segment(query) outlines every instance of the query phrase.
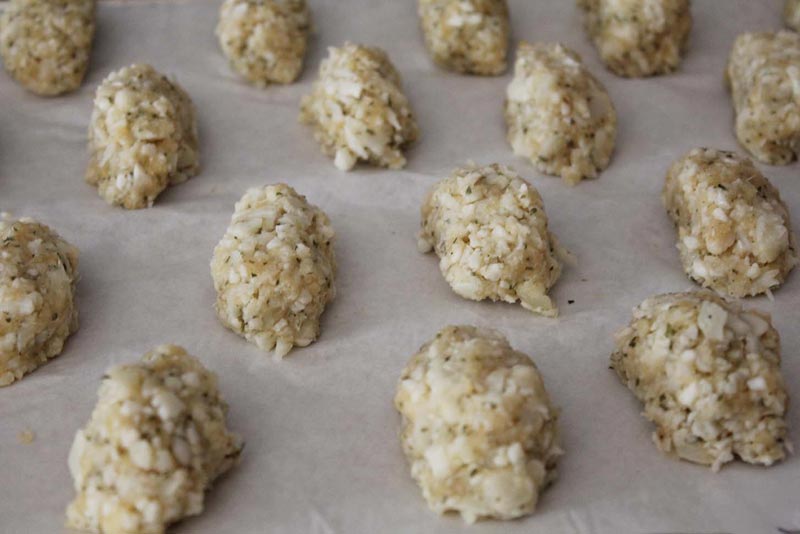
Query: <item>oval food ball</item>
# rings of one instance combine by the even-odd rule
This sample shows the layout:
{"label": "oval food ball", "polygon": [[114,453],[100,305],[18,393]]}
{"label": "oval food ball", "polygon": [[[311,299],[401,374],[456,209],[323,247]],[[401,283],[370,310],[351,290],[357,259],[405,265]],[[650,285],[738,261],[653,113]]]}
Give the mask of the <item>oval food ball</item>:
{"label": "oval food ball", "polygon": [[393,169],[403,168],[407,162],[402,151],[417,138],[418,130],[407,99],[402,91],[400,77],[384,50],[347,43],[342,48],[329,47],[329,56],[321,63],[318,80],[313,84],[312,93],[302,98],[300,120],[314,127],[314,137],[321,145],[323,153],[334,158],[334,165],[341,170],[350,170],[358,160]]}
{"label": "oval food ball", "polygon": [[0,55],[9,74],[29,91],[45,96],[54,96],[80,88],[88,66],[95,28],[95,0],[9,0],[0,16]]}
{"label": "oval food ball", "polygon": [[327,215],[284,183],[248,190],[237,204],[229,227],[214,251],[210,268],[217,293],[216,311],[223,324],[266,351],[273,350],[276,358],[282,358],[295,346],[307,346],[319,336],[320,319],[325,307],[335,296],[334,280],[336,267],[333,245],[334,233]]}
{"label": "oval food ball", "polygon": [[611,357],[611,365],[621,379],[644,404],[644,416],[657,426],[652,439],[662,452],[693,462],[710,466],[715,470],[737,457],[749,463],[769,465],[784,458],[790,449],[785,418],[788,400],[780,370],[780,352],[779,337],[768,314],[742,309],[738,303],[726,301],[709,291],[675,294],[667,294],[648,299],[634,309],[631,324],[616,334],[616,350]]}
{"label": "oval food ball", "polygon": [[677,69],[688,46],[689,33],[692,27],[690,0],[578,0],[578,5],[584,12],[584,25],[606,67],[619,76],[630,77],[643,77],[668,73]]}
{"label": "oval food ball", "polygon": [[585,178],[594,178],[608,166],[615,146],[617,117],[613,104],[603,85],[586,69],[577,53],[560,44],[546,43],[532,44],[521,42],[518,50],[514,77],[506,91],[505,116],[508,129],[507,137],[515,154],[528,158],[537,169],[546,174],[559,175],[572,186]]}
{"label": "oval food ball", "polygon": [[739,36],[734,43],[726,71],[726,80],[730,88],[736,116],[735,131],[739,142],[760,162],[775,165],[784,165],[796,160],[800,151],[800,34],[790,31],[746,33]]}
{"label": "oval food ball", "polygon": [[563,253],[554,237],[548,230],[548,223],[542,200],[537,190],[508,167],[497,164],[481,167],[472,164],[458,169],[431,189],[421,208],[422,227],[419,237],[419,247],[422,252],[434,250],[440,259],[440,270],[457,295],[473,300],[491,299],[513,303],[520,301],[524,308],[546,316],[557,316],[558,310],[546,293],[561,275],[561,265],[557,256]]}
{"label": "oval food ball", "polygon": [[443,329],[412,358],[404,370],[397,387],[395,406],[402,416],[401,444],[411,467],[411,474],[419,485],[430,508],[437,513],[458,512],[469,524],[481,518],[513,519],[533,512],[541,493],[557,477],[556,464],[563,451],[559,448],[558,411],[551,403],[537,368],[528,356],[514,350],[498,331],[467,326],[451,326]]}
{"label": "oval food ball", "polygon": [[145,355],[140,362],[112,367],[104,376],[98,394],[98,400],[87,426],[78,431],[69,454],[69,467],[77,494],[67,509],[67,527],[87,532],[125,534],[163,534],[169,524],[202,512],[205,493],[215,479],[237,463],[243,446],[240,437],[227,429],[226,420],[227,405],[218,390],[216,376],[178,345],[162,345]]}
{"label": "oval food ball", "polygon": [[136,64],[111,73],[97,89],[89,132],[90,159],[86,174],[86,181],[97,188],[101,197],[111,204],[130,209],[150,208],[158,195],[170,185],[178,184],[197,174],[199,167],[198,141],[195,109],[188,95],[177,83],[173,82],[149,65]]}
{"label": "oval food ball", "polygon": [[50,228],[31,219],[24,218],[16,221],[0,220],[0,386],[7,386],[61,353],[66,339],[78,329],[78,312],[75,301],[75,292],[78,279],[78,250],[64,240]]}
{"label": "oval food ball", "polygon": [[78,311],[75,301],[75,287],[78,282],[78,250],[46,226],[31,219],[10,220],[2,219],[0,223],[0,386],[6,386],[60,354],[68,337],[78,329]]}
{"label": "oval food ball", "polygon": [[779,286],[798,261],[796,244],[787,209],[775,187],[758,171],[750,160],[730,152],[704,148],[693,150],[672,165],[667,175],[662,197],[664,204],[678,231],[678,247],[684,269],[689,277],[704,286],[734,297],[741,297],[761,294]]}
{"label": "oval food ball", "polygon": [[800,0],[786,0],[785,8],[784,12],[786,24],[793,29],[800,32]]}
{"label": "oval food ball", "polygon": [[505,0],[418,0],[418,11],[428,51],[437,64],[447,69],[463,73],[483,75],[500,75],[506,70],[510,28],[508,7]]}
{"label": "oval food ball", "polygon": [[263,87],[272,83],[289,84],[297,78],[302,70],[310,26],[310,14],[305,0],[225,0],[220,9],[219,21],[216,31],[222,49],[233,69],[251,83]]}

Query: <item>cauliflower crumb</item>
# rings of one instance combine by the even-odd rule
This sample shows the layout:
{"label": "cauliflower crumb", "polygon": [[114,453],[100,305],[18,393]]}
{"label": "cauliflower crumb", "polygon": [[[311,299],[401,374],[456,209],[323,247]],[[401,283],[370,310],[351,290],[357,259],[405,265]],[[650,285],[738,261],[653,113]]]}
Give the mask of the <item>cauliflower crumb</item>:
{"label": "cauliflower crumb", "polygon": [[725,78],[731,92],[735,114],[735,132],[740,143],[760,162],[775,165],[786,165],[797,159],[800,152],[800,34],[790,31],[751,33],[742,34],[735,40],[728,63]]}
{"label": "cauliflower crumb", "polygon": [[95,0],[9,0],[0,17],[0,55],[9,74],[28,90],[42,96],[54,96],[75,90],[81,85],[88,66],[95,29]]}
{"label": "cauliflower crumb", "polygon": [[19,220],[0,220],[0,387],[9,385],[60,354],[68,337],[78,329],[78,312],[75,301],[75,292],[78,279],[78,250],[64,240],[50,228],[31,219],[24,218]]}
{"label": "cauliflower crumb", "polygon": [[227,405],[218,390],[216,376],[182,348],[174,345],[162,345],[145,355],[140,362],[111,368],[104,377],[99,390],[97,404],[86,427],[78,431],[69,454],[69,467],[77,494],[67,509],[67,527],[95,533],[136,534],[163,534],[169,524],[202,512],[204,495],[214,480],[237,463],[243,447],[240,437],[228,431],[226,424]]}
{"label": "cauliflower crumb", "polygon": [[533,512],[543,490],[557,478],[557,460],[564,453],[559,446],[558,410],[552,405],[536,366],[528,356],[514,350],[500,332],[469,326],[451,326],[443,329],[409,361],[399,381],[394,402],[402,417],[401,444],[411,467],[411,472],[430,508],[437,513],[458,512],[466,522],[472,523],[481,518],[513,519]]}
{"label": "cauliflower crumb", "polygon": [[97,187],[101,197],[109,203],[129,209],[138,209],[152,206],[157,196],[170,185],[178,184],[197,174],[199,167],[198,142],[195,109],[187,93],[178,85],[159,73],[150,65],[136,64],[110,74],[97,89],[89,132],[90,161],[86,173],[86,182]]}
{"label": "cauliflower crumb", "polygon": [[769,315],[743,309],[738,303],[726,301],[710,292],[701,291],[657,296],[646,300],[634,310],[632,322],[615,335],[617,350],[611,355],[611,365],[621,379],[645,405],[644,416],[657,425],[652,440],[665,453],[693,462],[711,466],[714,471],[737,456],[747,463],[770,465],[785,458],[786,452],[791,450],[785,418],[788,399],[780,369],[779,333],[772,327]]}
{"label": "cauliflower crumb", "polygon": [[506,0],[418,0],[418,11],[428,51],[438,65],[457,72],[482,75],[499,75],[505,71],[510,29],[508,6]]}
{"label": "cauliflower crumb", "polygon": [[263,350],[273,350],[276,358],[281,359],[295,346],[307,346],[319,336],[320,319],[325,307],[335,296],[334,280],[336,268],[333,244],[334,232],[326,213],[307,202],[306,198],[284,183],[249,190],[236,205],[230,226],[214,251],[210,268],[217,293],[216,311],[223,324]]}
{"label": "cauliflower crumb", "polygon": [[323,153],[334,158],[334,165],[341,170],[351,170],[359,160],[394,169],[402,168],[407,163],[402,151],[417,138],[418,132],[407,98],[402,92],[400,77],[384,50],[346,43],[342,48],[329,47],[329,57],[322,62],[318,81],[314,83],[311,94],[302,98],[300,120],[314,127],[314,137],[321,145]]}
{"label": "cauliflower crumb", "polygon": [[29,445],[33,443],[36,438],[36,433],[29,429],[24,429],[18,433],[17,439],[21,444],[25,445]]}
{"label": "cauliflower crumb", "polygon": [[310,26],[310,14],[305,0],[225,0],[220,9],[219,21],[216,31],[222,49],[234,70],[246,79],[258,86],[264,87],[272,83],[288,84],[294,81],[302,70]]}
{"label": "cauliflower crumb", "polygon": [[561,275],[561,265],[557,257],[564,254],[553,235],[548,231],[548,223],[542,200],[537,190],[508,167],[497,164],[481,167],[470,164],[458,169],[431,189],[421,208],[422,227],[419,237],[419,247],[422,252],[434,250],[439,257],[441,272],[454,291],[462,297],[474,300],[492,299],[513,303],[519,301],[527,309],[546,316],[556,316],[559,312],[546,293]]}
{"label": "cauliflower crumb", "polygon": [[585,27],[607,68],[619,76],[630,77],[643,77],[668,73],[677,69],[687,48],[692,22],[690,0],[577,0],[579,6],[585,13]]}
{"label": "cauliflower crumb", "polygon": [[730,152],[698,147],[672,165],[667,175],[662,197],[664,204],[678,231],[678,247],[685,272],[702,285],[734,297],[743,297],[764,293],[779,286],[798,262],[797,249],[787,209],[777,190],[756,168],[750,160]]}
{"label": "cauliflower crumb", "polygon": [[507,136],[515,154],[529,158],[535,167],[546,174],[559,175],[572,186],[585,178],[594,178],[609,165],[615,144],[617,119],[614,106],[603,85],[588,72],[578,54],[560,44],[550,43],[531,44],[523,42],[519,45],[514,77],[507,89],[505,116],[508,129]]}

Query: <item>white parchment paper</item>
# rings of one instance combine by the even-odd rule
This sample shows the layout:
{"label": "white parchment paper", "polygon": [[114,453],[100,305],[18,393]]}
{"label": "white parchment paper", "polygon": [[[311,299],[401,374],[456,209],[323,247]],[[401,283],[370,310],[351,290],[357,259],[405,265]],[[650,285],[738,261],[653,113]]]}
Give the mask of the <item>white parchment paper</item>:
{"label": "white parchment paper", "polygon": [[[721,79],[730,46],[738,32],[780,28],[782,0],[695,0],[691,50],[678,74],[642,80],[620,79],[605,71],[584,34],[574,2],[567,0],[511,0],[514,39],[559,40],[578,50],[612,95],[619,113],[619,135],[613,165],[598,179],[570,188],[514,156],[506,142],[501,105],[510,75],[496,78],[465,77],[436,69],[425,52],[412,0],[310,0],[317,29],[300,83],[260,90],[241,83],[229,69],[213,35],[219,0],[101,2],[95,51],[87,81],[79,92],[55,99],[35,98],[0,73],[0,209],[47,222],[81,249],[79,299],[82,325],[61,356],[9,388],[0,389],[0,533],[62,533],[63,510],[73,494],[66,458],[75,431],[88,420],[102,373],[111,364],[135,360],[158,343],[181,343],[219,374],[222,391],[231,405],[229,423],[247,442],[243,462],[209,492],[205,514],[174,527],[174,533],[297,533],[460,532],[594,533],[721,532],[756,534],[800,528],[800,457],[770,468],[731,464],[719,473],[663,456],[650,441],[651,426],[639,414],[641,406],[608,368],[612,332],[629,320],[631,307],[655,293],[693,288],[680,267],[673,229],[659,200],[667,165],[695,145],[736,150],[730,101]],[[535,515],[523,520],[465,527],[457,517],[439,517],[428,511],[409,473],[398,443],[398,418],[391,404],[396,380],[409,357],[444,324],[467,323],[498,328],[538,363],[554,401],[561,407],[564,455],[558,481],[545,494]],[[289,183],[329,213],[338,235],[338,297],[324,315],[320,341],[278,363],[217,323],[209,267],[212,249],[223,234],[236,201],[248,187],[279,181]],[[456,296],[441,277],[435,257],[416,251],[419,205],[428,187],[468,159],[512,164],[542,192],[554,234],[579,258],[577,267],[568,268],[553,292],[562,314],[555,320],[538,317],[514,305],[469,302]],[[94,89],[108,72],[138,60],[148,62],[179,80],[199,108],[203,170],[199,176],[160,195],[153,210],[129,211],[107,206],[82,178],[86,162],[86,134]],[[300,96],[308,92],[327,47],[349,40],[385,47],[400,71],[421,129],[421,141],[408,153],[409,165],[400,172],[361,167],[349,174],[337,171],[297,119]],[[782,337],[785,377],[791,395],[800,399],[800,275],[794,274],[771,301],[758,297],[747,304],[771,312]],[[800,167],[762,167],[800,221]],[[800,447],[800,406],[793,406],[789,417],[794,443]],[[20,444],[17,435],[28,428],[37,434],[33,444]]]}

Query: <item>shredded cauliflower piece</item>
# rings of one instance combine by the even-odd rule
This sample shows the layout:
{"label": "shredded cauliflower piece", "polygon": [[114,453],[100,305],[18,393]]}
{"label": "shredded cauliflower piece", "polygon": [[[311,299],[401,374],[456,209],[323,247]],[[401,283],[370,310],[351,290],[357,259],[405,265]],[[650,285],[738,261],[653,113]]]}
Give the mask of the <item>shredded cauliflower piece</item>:
{"label": "shredded cauliflower piece", "polygon": [[403,372],[396,391],[395,406],[402,416],[401,444],[411,467],[411,474],[419,485],[430,508],[437,513],[458,512],[469,524],[481,518],[513,519],[533,512],[543,490],[557,478],[557,460],[564,453],[559,446],[558,410],[552,405],[536,366],[528,356],[514,350],[500,332],[469,326],[451,326],[443,329],[410,360]]}
{"label": "shredded cauliflower piece", "polygon": [[86,182],[98,188],[99,195],[109,203],[131,209],[151,207],[156,197],[170,185],[178,184],[197,174],[199,167],[198,141],[195,109],[188,95],[177,83],[173,82],[149,65],[135,64],[110,74],[97,89],[89,132],[90,159],[86,174]]}
{"label": "shredded cauliflower piece", "polygon": [[225,0],[220,9],[219,22],[216,31],[222,49],[234,70],[253,84],[264,87],[272,83],[289,84],[301,74],[311,24],[309,10],[305,0]]}
{"label": "shredded cauliflower piece", "polygon": [[790,31],[747,33],[740,35],[735,41],[729,58],[725,79],[731,91],[735,115],[735,131],[739,141],[753,157],[761,162],[774,165],[784,165],[796,160],[800,152],[800,34]]}
{"label": "shredded cauliflower piece", "polygon": [[215,249],[211,265],[211,271],[217,295],[216,311],[223,324],[263,350],[273,350],[276,358],[281,359],[295,346],[307,346],[319,336],[320,318],[326,306],[335,296],[334,280],[336,268],[333,244],[334,233],[329,220],[323,211],[307,202],[306,198],[284,183],[249,190],[236,205],[230,226]]}
{"label": "shredded cauliflower piece", "polygon": [[727,301],[707,291],[661,295],[646,300],[634,310],[632,322],[615,335],[617,350],[611,355],[611,365],[621,379],[644,404],[644,416],[656,425],[653,439],[657,447],[664,452],[692,462],[711,466],[715,471],[737,456],[747,463],[770,465],[785,458],[792,448],[787,436],[786,415],[788,399],[780,369],[779,337],[768,314],[743,309],[739,304]]}
{"label": "shredded cauliflower piece", "polygon": [[438,65],[457,72],[482,75],[500,75],[506,70],[510,28],[508,7],[506,0],[418,0],[418,11],[428,51]]}
{"label": "shredded cauliflower piece", "polygon": [[314,137],[321,145],[323,153],[334,158],[334,165],[341,170],[351,170],[359,160],[394,169],[402,168],[407,163],[402,151],[418,137],[418,130],[407,99],[402,91],[400,77],[385,52],[380,49],[346,43],[342,48],[329,47],[329,57],[322,62],[318,81],[314,83],[311,94],[302,98],[300,120],[314,127]]}
{"label": "shredded cauliflower piece", "polygon": [[75,292],[78,279],[78,250],[64,240],[52,229],[32,219],[25,218],[15,221],[5,218],[0,221],[0,386],[7,386],[60,354],[67,339],[78,327],[78,312],[75,301]]}
{"label": "shredded cauliflower piece", "polygon": [[43,96],[59,95],[79,88],[87,71],[95,29],[95,0],[9,0],[0,16],[0,55],[9,74],[28,90]]}
{"label": "shredded cauliflower piece", "polygon": [[662,196],[664,204],[678,231],[678,247],[684,268],[688,276],[704,286],[734,297],[742,297],[765,293],[780,286],[798,261],[796,241],[792,231],[788,211],[777,190],[758,170],[750,160],[734,153],[698,147],[672,165],[667,175]]}
{"label": "shredded cauliflower piece", "polygon": [[557,256],[566,254],[548,229],[548,223],[542,200],[537,190],[508,167],[497,164],[481,167],[471,164],[458,169],[431,189],[421,209],[422,226],[419,238],[419,247],[422,252],[434,250],[439,257],[441,272],[454,291],[462,297],[474,300],[492,299],[512,303],[520,301],[524,308],[546,316],[557,316],[558,310],[546,293],[560,276],[562,268]]}
{"label": "shredded cauliflower piece", "polygon": [[617,75],[627,77],[643,77],[668,73],[677,69],[687,48],[692,22],[690,0],[577,0],[578,6],[585,12],[585,27],[606,66]]}
{"label": "shredded cauliflower piece", "polygon": [[69,465],[77,495],[67,509],[67,527],[100,534],[163,534],[169,524],[202,512],[204,495],[215,479],[237,464],[243,446],[241,438],[227,429],[226,420],[227,405],[218,390],[216,376],[178,345],[162,345],[145,355],[140,362],[112,367],[104,377],[99,390],[97,404],[86,427],[78,431],[69,454]]}
{"label": "shredded cauliflower piece", "polygon": [[514,77],[507,89],[505,116],[508,129],[507,136],[515,154],[529,158],[535,167],[546,174],[559,175],[571,186],[586,178],[594,178],[608,166],[615,146],[617,117],[613,104],[603,85],[587,71],[578,54],[560,44],[552,43],[530,44],[523,42],[519,45]]}

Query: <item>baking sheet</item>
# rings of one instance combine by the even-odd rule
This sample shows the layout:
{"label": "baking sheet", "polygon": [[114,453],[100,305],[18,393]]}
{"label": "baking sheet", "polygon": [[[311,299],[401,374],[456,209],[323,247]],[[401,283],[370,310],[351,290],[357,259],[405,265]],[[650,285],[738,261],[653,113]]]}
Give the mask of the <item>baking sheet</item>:
{"label": "baking sheet", "polygon": [[[89,418],[101,374],[111,364],[131,361],[161,342],[180,343],[219,374],[222,391],[231,405],[229,423],[248,442],[242,462],[208,494],[205,514],[176,526],[175,533],[321,533],[425,532],[632,533],[685,532],[775,533],[778,528],[800,529],[800,457],[768,469],[733,463],[719,473],[664,457],[650,442],[651,425],[639,416],[640,405],[608,368],[612,332],[628,321],[631,307],[655,293],[692,288],[679,265],[674,232],[658,197],[668,164],[695,145],[735,149],[730,101],[721,79],[728,52],[738,32],[779,28],[782,0],[695,0],[691,51],[678,74],[643,80],[620,80],[604,70],[583,32],[575,3],[567,0],[511,1],[515,39],[562,41],[579,51],[613,96],[619,115],[619,135],[613,164],[599,179],[571,188],[514,157],[505,139],[501,102],[511,75],[495,78],[465,77],[435,69],[424,50],[412,0],[310,0],[317,27],[300,83],[261,90],[243,84],[230,72],[213,35],[219,0],[100,2],[94,55],[86,83],[77,93],[54,99],[37,99],[0,74],[0,209],[41,219],[81,249],[79,299],[82,325],[61,356],[0,393],[0,533],[50,533],[62,531],[63,510],[73,494],[66,458],[74,434]],[[552,397],[562,410],[563,456],[559,480],[544,495],[535,515],[522,520],[463,526],[458,517],[437,517],[427,508],[409,474],[397,438],[399,420],[391,404],[396,378],[410,356],[444,324],[467,323],[498,328],[538,363]],[[235,202],[248,187],[281,181],[289,183],[329,213],[338,235],[338,297],[324,315],[320,341],[277,364],[215,320],[209,263],[214,245],[224,233]],[[567,269],[553,293],[562,313],[557,320],[538,317],[514,305],[469,302],[456,296],[441,277],[435,257],[417,253],[418,210],[425,191],[452,168],[468,160],[512,164],[541,191],[554,233],[578,257],[578,265]],[[95,87],[108,72],[135,61],[146,61],[177,78],[198,105],[203,169],[199,176],[162,194],[153,209],[133,212],[107,206],[83,180],[87,126]],[[361,167],[349,174],[337,171],[297,119],[299,98],[308,92],[326,48],[349,40],[385,47],[401,72],[421,130],[421,141],[409,152],[407,169],[392,171]],[[772,302],[761,297],[747,304],[771,312],[783,339],[783,369],[790,394],[800,399],[800,276],[794,273]],[[797,222],[800,218],[800,167],[760,167],[779,188]],[[791,408],[789,418],[794,443],[800,446],[800,407]],[[20,444],[17,434],[30,428],[37,436],[32,444]]]}

